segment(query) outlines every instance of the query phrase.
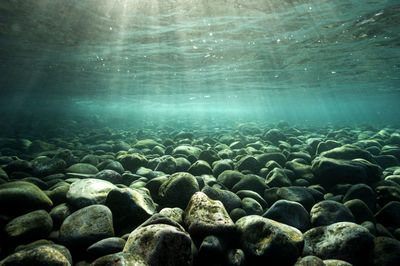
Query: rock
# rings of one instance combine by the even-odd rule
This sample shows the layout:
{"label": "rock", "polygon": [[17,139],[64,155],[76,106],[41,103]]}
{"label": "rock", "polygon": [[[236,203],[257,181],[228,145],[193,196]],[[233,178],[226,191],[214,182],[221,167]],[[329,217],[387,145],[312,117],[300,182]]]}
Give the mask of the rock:
{"label": "rock", "polygon": [[188,170],[188,172],[195,176],[206,175],[212,175],[213,173],[211,168],[209,164],[205,161],[201,160],[197,160],[196,162],[192,164]]}
{"label": "rock", "polygon": [[256,174],[258,173],[262,166],[256,159],[256,158],[250,155],[246,155],[239,160],[236,165],[238,171],[242,172],[246,170],[248,170],[253,173]]}
{"label": "rock", "polygon": [[201,265],[210,265],[218,263],[221,264],[224,262],[225,253],[226,251],[225,246],[223,242],[219,237],[211,235],[209,235],[204,238],[199,248],[198,254],[198,258],[199,260],[197,263]]}
{"label": "rock", "polygon": [[152,198],[155,202],[160,202],[160,198],[158,192],[159,194],[159,189],[163,183],[167,181],[169,177],[165,175],[166,176],[160,176],[152,179],[147,182],[145,186],[150,192],[150,194]]}
{"label": "rock", "polygon": [[53,223],[53,227],[56,229],[58,229],[61,225],[64,220],[72,213],[73,213],[73,210],[71,206],[65,203],[61,203],[63,204],[58,205],[51,210],[49,214],[51,216]]}
{"label": "rock", "polygon": [[280,144],[279,143],[279,141],[284,141],[286,140],[286,136],[277,129],[271,129],[264,134],[264,139],[271,142],[272,143],[276,145]]}
{"label": "rock", "polygon": [[[163,172],[167,174],[172,174],[176,172],[177,170],[177,160],[173,157],[169,155],[165,155],[160,157],[160,161],[157,165],[155,169],[155,171],[159,171]],[[184,170],[185,172],[188,168]],[[188,163],[190,164],[189,161]]]}
{"label": "rock", "polygon": [[109,207],[113,215],[113,220],[115,231],[122,235],[122,234],[129,233],[155,213],[156,209],[155,205],[151,197],[145,192],[143,190],[127,188],[115,188],[108,193],[105,203],[105,205]]}
{"label": "rock", "polygon": [[239,196],[240,199],[247,197],[251,198],[255,200],[260,204],[263,209],[265,209],[268,207],[268,203],[256,192],[249,190],[241,190],[235,193],[237,194],[235,195]]}
{"label": "rock", "polygon": [[312,255],[316,256],[322,259],[337,259],[346,261],[356,265],[368,265],[371,259],[370,256],[372,253],[374,246],[374,238],[368,231],[368,230],[361,226],[353,223],[345,222],[341,222],[329,225],[317,227],[309,230],[303,234],[305,243],[303,251],[303,256]]}
{"label": "rock", "polygon": [[279,168],[274,168],[273,170],[268,173],[266,183],[269,187],[284,187],[291,186],[292,184],[291,180],[287,177],[285,172],[283,169]]}
{"label": "rock", "polygon": [[268,152],[270,153],[265,153],[258,155],[256,155],[256,158],[261,165],[266,165],[268,162],[273,161],[279,164],[279,166],[284,166],[287,160],[284,154],[280,152]]}
{"label": "rock", "polygon": [[187,157],[192,156],[196,158],[196,159],[199,158],[201,151],[199,148],[191,146],[182,145],[177,147],[173,150],[172,154],[175,158],[179,156],[177,155],[183,155]]}
{"label": "rock", "polygon": [[151,266],[166,265],[192,265],[191,239],[189,234],[180,226],[169,219],[165,217],[164,220],[161,218],[151,218],[131,233],[123,250],[124,252],[139,256],[146,263]]}
{"label": "rock", "polygon": [[200,153],[199,158],[199,160],[203,160],[207,162],[210,165],[214,164],[212,163],[221,159],[218,155],[216,151],[212,150],[204,150]]}
{"label": "rock", "polygon": [[295,266],[326,266],[324,262],[319,258],[315,256],[307,256],[298,260],[294,265]]}
{"label": "rock", "polygon": [[310,212],[311,222],[313,227],[321,226],[333,224],[339,222],[354,222],[355,220],[353,215],[349,209],[342,204],[338,202],[330,200],[326,200],[319,202],[313,206]]}
{"label": "rock", "polygon": [[54,205],[57,205],[61,203],[66,201],[66,196],[69,190],[70,186],[71,185],[68,184],[64,185],[58,186],[53,189],[50,191],[46,191],[48,196],[52,201]]}
{"label": "rock", "polygon": [[267,187],[264,179],[256,175],[248,174],[250,175],[246,175],[238,182],[231,188],[232,192],[237,192],[241,190],[251,190],[261,195],[265,192],[264,191]]}
{"label": "rock", "polygon": [[349,160],[361,158],[370,161],[368,162],[373,162],[373,158],[371,154],[368,152],[359,148],[359,147],[347,144],[340,147],[337,147],[327,151],[321,153],[321,156],[328,158],[343,160]]}
{"label": "rock", "polygon": [[162,146],[161,144],[156,141],[152,139],[144,139],[136,142],[133,146],[134,147],[138,149],[151,149],[155,147],[156,146]]}
{"label": "rock", "polygon": [[377,203],[381,206],[383,206],[392,201],[400,201],[400,187],[388,186],[379,186],[375,188],[376,195],[376,199]]}
{"label": "rock", "polygon": [[310,217],[308,213],[304,207],[299,203],[291,201],[285,200],[279,200],[273,204],[263,215],[263,217],[271,219],[281,223],[289,225],[296,228],[302,232],[304,232],[310,228]]}
{"label": "rock", "polygon": [[98,155],[90,154],[88,154],[84,156],[80,161],[80,163],[85,163],[93,165],[98,165],[100,160]]}
{"label": "rock", "polygon": [[32,170],[32,166],[30,162],[23,160],[19,159],[9,162],[4,168],[3,166],[3,170],[9,175],[10,178],[13,172],[23,172],[30,173]]}
{"label": "rock", "polygon": [[27,182],[19,181],[15,181],[0,185],[0,213],[7,215],[14,215],[23,214],[35,210],[41,209],[50,210],[53,204],[47,195],[40,189],[37,186]]}
{"label": "rock", "polygon": [[64,265],[69,266],[67,265],[72,265],[72,261],[68,260],[68,258],[58,248],[54,247],[59,245],[41,245],[33,248],[25,249],[10,255],[0,262],[0,265],[8,266],[8,265],[12,266],[39,265],[46,265],[53,266]]}
{"label": "rock", "polygon": [[56,158],[51,159],[45,156],[41,156],[36,158],[32,161],[32,170],[34,175],[40,177],[51,175],[51,174],[62,173],[64,172],[66,166],[66,162],[64,160]]}
{"label": "rock", "polygon": [[400,202],[396,201],[392,201],[388,203],[381,209],[375,214],[376,221],[386,226],[393,227],[400,227]]}
{"label": "rock", "polygon": [[228,234],[234,232],[235,226],[233,222],[220,201],[215,201],[211,199],[205,194],[201,192],[196,192],[191,198],[186,209],[184,213],[184,222],[188,229],[188,232],[193,236],[203,236],[215,234]]}
{"label": "rock", "polygon": [[324,264],[327,266],[353,266],[353,265],[345,261],[341,260],[330,259],[328,260],[323,260]]}
{"label": "rock", "polygon": [[109,208],[103,205],[90,205],[92,206],[85,207],[73,213],[65,219],[61,226],[60,230],[59,241],[68,247],[75,250],[84,249],[96,242],[105,238],[112,237],[114,236],[114,231],[113,227],[112,214]]}
{"label": "rock", "polygon": [[95,176],[95,178],[98,179],[104,180],[114,184],[121,184],[123,183],[123,179],[121,175],[117,172],[113,170],[108,169],[98,172]]}
{"label": "rock", "polygon": [[[293,186],[289,187],[285,187],[279,188],[276,192],[276,193],[279,198],[277,199],[283,199],[300,203],[306,210],[310,210],[313,205],[314,205],[315,201],[315,200],[309,189],[304,187],[298,187]],[[265,198],[265,193],[264,196]]]}
{"label": "rock", "polygon": [[300,231],[290,226],[256,215],[249,216],[246,216],[238,220],[236,224],[240,239],[241,246],[246,255],[246,260],[249,265],[260,265],[268,260],[268,264],[275,265],[293,265],[301,253],[303,246],[303,237]]}
{"label": "rock", "polygon": [[363,201],[369,208],[370,210],[375,211],[376,207],[376,202],[375,197],[376,197],[375,193],[370,186],[369,186],[365,184],[355,184],[347,190],[346,194],[344,196],[343,201],[345,202],[354,199],[359,199]]}
{"label": "rock", "polygon": [[110,182],[98,179],[90,178],[86,178],[88,179],[83,179],[76,181],[72,183],[69,190],[67,194],[67,202],[75,207],[80,208],[95,204],[104,204],[106,200],[108,193],[113,189],[118,188]]}
{"label": "rock", "polygon": [[117,161],[111,160],[106,160],[98,165],[97,168],[100,170],[113,170],[118,173],[121,174],[123,174],[125,170],[124,169],[121,163]]}
{"label": "rock", "polygon": [[94,266],[106,266],[104,265],[111,266],[113,265],[118,266],[148,266],[148,265],[139,255],[130,253],[128,252],[120,252],[118,253],[112,254],[101,257],[97,259],[91,264],[89,265]]}
{"label": "rock", "polygon": [[312,164],[312,169],[314,173],[314,182],[321,185],[325,188],[329,188],[337,184],[349,184],[366,183],[368,179],[367,173],[365,167],[361,164],[351,161],[346,161],[327,158],[321,157],[317,157]]}
{"label": "rock", "polygon": [[233,170],[231,163],[231,161],[227,159],[222,159],[224,160],[221,160],[213,162],[212,167],[213,165],[213,173],[215,177],[217,177],[223,172],[227,170]]}
{"label": "rock", "polygon": [[231,249],[227,251],[226,265],[231,266],[244,266],[245,264],[245,253],[240,249]]}
{"label": "rock", "polygon": [[121,164],[124,168],[126,170],[128,170],[132,172],[133,173],[135,173],[139,167],[146,167],[148,163],[148,161],[146,157],[145,156],[138,153],[135,153],[131,154],[124,154],[117,157],[117,159]]}
{"label": "rock", "polygon": [[53,227],[53,223],[51,218],[49,214],[44,210],[38,210],[23,215],[15,218],[5,225],[4,230],[8,238],[13,241],[18,242],[25,242],[36,239],[45,238],[49,235]]}
{"label": "rock", "polygon": [[162,184],[159,190],[159,194],[161,202],[160,202],[162,206],[167,207],[178,207],[182,209],[185,209],[190,199],[194,193],[199,191],[199,186],[195,177],[188,173],[183,172],[179,172],[170,176],[168,180]]}
{"label": "rock", "polygon": [[230,215],[231,218],[233,222],[235,222],[241,218],[247,215],[246,211],[244,209],[240,208],[236,208],[232,210],[229,215]]}
{"label": "rock", "polygon": [[374,266],[391,265],[397,265],[400,261],[400,241],[387,237],[376,237],[374,240],[373,260],[373,264]]}
{"label": "rock", "polygon": [[245,211],[247,215],[260,215],[263,213],[263,209],[261,205],[254,199],[249,197],[246,197],[242,199],[242,207]]}
{"label": "rock", "polygon": [[178,208],[163,208],[159,213],[164,216],[169,218],[179,224],[183,224],[183,218],[184,212],[182,209]]}
{"label": "rock", "polygon": [[95,243],[88,247],[87,251],[91,256],[96,257],[100,257],[114,253],[121,252],[126,244],[126,240],[116,237],[109,237],[111,238],[106,238],[99,241]]}
{"label": "rock", "polygon": [[295,174],[295,179],[304,179],[310,181],[313,179],[314,175],[312,169],[310,165],[308,165],[294,161],[287,161],[285,165],[286,168],[294,172]]}
{"label": "rock", "polygon": [[245,175],[235,170],[227,170],[223,172],[218,176],[217,181],[221,183],[226,187],[231,190],[233,186],[245,177]]}
{"label": "rock", "polygon": [[98,173],[98,169],[94,166],[90,164],[84,163],[76,163],[66,169],[66,173],[72,173],[85,174],[94,175]]}
{"label": "rock", "polygon": [[222,202],[225,208],[228,213],[232,211],[233,209],[241,207],[241,199],[234,193],[228,190],[225,190],[208,186],[204,186],[202,190],[203,193],[213,200],[217,200]]}
{"label": "rock", "polygon": [[373,213],[363,201],[358,199],[355,199],[344,202],[344,206],[346,207],[350,210],[353,215],[355,219],[355,223],[360,224],[361,224],[365,221],[370,221],[375,222],[375,219]]}

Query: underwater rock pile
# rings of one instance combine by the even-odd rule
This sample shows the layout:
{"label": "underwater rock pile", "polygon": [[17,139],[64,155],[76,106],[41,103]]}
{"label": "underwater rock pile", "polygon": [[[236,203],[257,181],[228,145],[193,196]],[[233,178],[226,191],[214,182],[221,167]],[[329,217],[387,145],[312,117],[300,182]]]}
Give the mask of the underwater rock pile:
{"label": "underwater rock pile", "polygon": [[212,125],[199,128],[178,130],[160,126],[131,131],[88,128],[68,137],[36,138],[0,138],[0,265],[330,265],[398,265],[400,259],[400,130],[392,127],[376,128],[369,126],[350,127],[346,126],[294,127],[281,123],[263,126],[251,122],[222,128]]}

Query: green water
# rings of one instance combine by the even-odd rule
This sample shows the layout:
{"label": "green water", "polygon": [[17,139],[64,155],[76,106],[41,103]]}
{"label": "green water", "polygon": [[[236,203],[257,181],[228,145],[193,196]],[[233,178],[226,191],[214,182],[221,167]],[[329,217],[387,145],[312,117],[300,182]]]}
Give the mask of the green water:
{"label": "green water", "polygon": [[4,120],[21,123],[37,119],[61,119],[79,116],[95,117],[112,121],[123,120],[127,121],[175,119],[190,120],[225,119],[245,121],[259,120],[269,122],[284,120],[295,123],[354,123],[399,124],[400,110],[398,104],[400,97],[400,1],[364,1],[334,0],[330,1],[226,0],[172,0],[166,1],[108,0],[4,0],[0,3],[0,73],[1,113]]}

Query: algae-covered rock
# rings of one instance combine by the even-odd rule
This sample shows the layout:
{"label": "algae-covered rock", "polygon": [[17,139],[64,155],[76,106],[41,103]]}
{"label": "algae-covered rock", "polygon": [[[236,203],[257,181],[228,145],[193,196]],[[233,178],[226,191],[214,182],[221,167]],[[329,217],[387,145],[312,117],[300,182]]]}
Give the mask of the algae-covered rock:
{"label": "algae-covered rock", "polygon": [[372,253],[374,246],[374,238],[368,231],[368,230],[361,226],[353,223],[345,222],[341,222],[330,225],[317,227],[309,230],[304,234],[305,247],[304,245],[303,256],[313,255],[323,259],[337,259],[346,261],[356,265],[366,265],[370,263]]}
{"label": "algae-covered rock", "polygon": [[113,218],[114,226],[115,230],[121,234],[129,233],[155,213],[156,209],[155,205],[152,199],[145,191],[137,189],[127,188],[115,188],[108,193],[105,205],[108,206],[113,214]]}
{"label": "algae-covered rock", "polygon": [[15,218],[5,225],[4,230],[8,238],[14,241],[23,242],[42,238],[46,238],[50,233],[53,227],[53,223],[51,218],[49,214],[44,210],[38,210],[23,215]]}
{"label": "algae-covered rock", "polygon": [[77,163],[72,165],[65,170],[68,173],[87,174],[92,174],[94,175],[98,173],[98,169],[94,166],[90,164],[86,163]]}
{"label": "algae-covered rock", "polygon": [[197,192],[192,196],[184,214],[184,222],[186,225],[190,234],[193,235],[202,235],[202,236],[214,234],[224,234],[233,232],[235,227],[233,222],[220,201],[215,201],[211,199],[205,194],[201,192]]}
{"label": "algae-covered rock", "polygon": [[60,228],[60,232],[59,241],[65,245],[74,249],[85,248],[96,242],[105,238],[114,236],[114,232],[112,218],[112,214],[109,208],[103,205],[92,205],[81,209],[73,213],[65,219]]}
{"label": "algae-covered rock", "polygon": [[162,205],[166,207],[178,207],[182,209],[185,209],[190,199],[194,193],[199,191],[199,186],[195,177],[188,173],[183,172],[179,172],[170,176],[168,180],[162,184],[159,190],[159,194]]}
{"label": "algae-covered rock", "polygon": [[296,228],[256,215],[250,215],[242,218],[237,221],[236,224],[240,239],[240,243],[246,255],[246,261],[254,265],[258,265],[267,261],[269,264],[276,265],[293,265],[301,254],[303,246],[303,237],[301,232]]}
{"label": "algae-covered rock", "polygon": [[15,181],[0,185],[0,213],[4,214],[13,215],[23,214],[35,210],[42,209],[49,210],[53,204],[49,197],[39,188],[35,185],[27,182],[19,181]]}

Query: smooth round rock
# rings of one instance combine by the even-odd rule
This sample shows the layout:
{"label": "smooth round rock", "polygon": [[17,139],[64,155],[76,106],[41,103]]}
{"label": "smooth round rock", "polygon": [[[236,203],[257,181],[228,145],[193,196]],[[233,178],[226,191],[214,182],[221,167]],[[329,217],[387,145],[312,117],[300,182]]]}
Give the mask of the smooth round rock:
{"label": "smooth round rock", "polygon": [[91,255],[97,257],[99,257],[115,253],[120,252],[122,251],[126,243],[126,240],[116,237],[109,237],[111,238],[106,238],[99,241],[95,243],[88,247],[87,252]]}
{"label": "smooth round rock", "polygon": [[299,203],[291,201],[283,200],[279,200],[273,204],[263,215],[263,217],[271,219],[291,226],[296,228],[302,232],[304,232],[310,228],[310,217],[308,213],[304,207]]}
{"label": "smooth round rock", "polygon": [[108,193],[112,190],[118,188],[110,182],[103,180],[91,178],[86,178],[88,179],[83,179],[76,181],[72,183],[66,197],[67,197],[67,202],[74,206],[78,208],[82,208],[90,205],[99,204],[104,204],[106,200]]}
{"label": "smooth round rock", "polygon": [[59,241],[65,245],[74,249],[82,248],[86,248],[90,245],[102,239],[114,236],[114,232],[112,218],[112,214],[109,208],[103,205],[92,205],[81,209],[73,213],[65,219],[60,228],[60,232]]}
{"label": "smooth round rock", "polygon": [[225,190],[208,186],[205,186],[202,190],[202,192],[208,196],[210,198],[214,200],[218,200],[222,202],[227,212],[231,212],[233,209],[241,207],[241,199],[234,193],[228,190]]}
{"label": "smooth round rock", "polygon": [[90,174],[94,175],[98,173],[98,169],[94,166],[90,164],[86,163],[78,163],[72,165],[65,170],[67,174],[68,173],[86,174]]}
{"label": "smooth round rock", "polygon": [[38,210],[23,215],[15,218],[5,225],[4,230],[6,234],[11,240],[16,241],[26,241],[38,239],[42,238],[46,238],[50,233],[53,227],[53,222],[49,214],[44,210]]}
{"label": "smooth round rock", "polygon": [[369,264],[374,246],[374,237],[368,231],[368,230],[361,226],[353,223],[345,222],[341,222],[325,226],[320,226],[309,230],[303,234],[305,243],[303,251],[303,256],[312,255],[316,256],[322,259],[335,259],[344,260],[353,264],[360,265],[365,265]]}
{"label": "smooth round rock", "polygon": [[188,173],[183,172],[179,172],[170,176],[168,180],[162,184],[159,190],[160,202],[162,206],[167,207],[178,207],[182,209],[185,209],[189,201],[193,194],[199,191],[199,186],[195,177]]}
{"label": "smooth round rock", "polygon": [[268,261],[269,264],[276,265],[293,265],[301,254],[301,251],[303,247],[303,237],[301,232],[295,228],[257,215],[250,215],[242,218],[237,221],[236,224],[240,239],[240,243],[246,255],[246,261],[252,265],[259,265]]}
{"label": "smooth round rock", "polygon": [[330,200],[326,200],[319,202],[313,206],[310,212],[311,223],[313,227],[326,225],[333,224],[339,222],[354,222],[355,220],[353,215],[349,209],[342,204],[338,202]]}
{"label": "smooth round rock", "polygon": [[39,188],[35,185],[27,182],[19,181],[10,182],[0,185],[0,213],[4,214],[13,215],[23,214],[31,211],[41,209],[50,210],[53,204],[49,197]]}

